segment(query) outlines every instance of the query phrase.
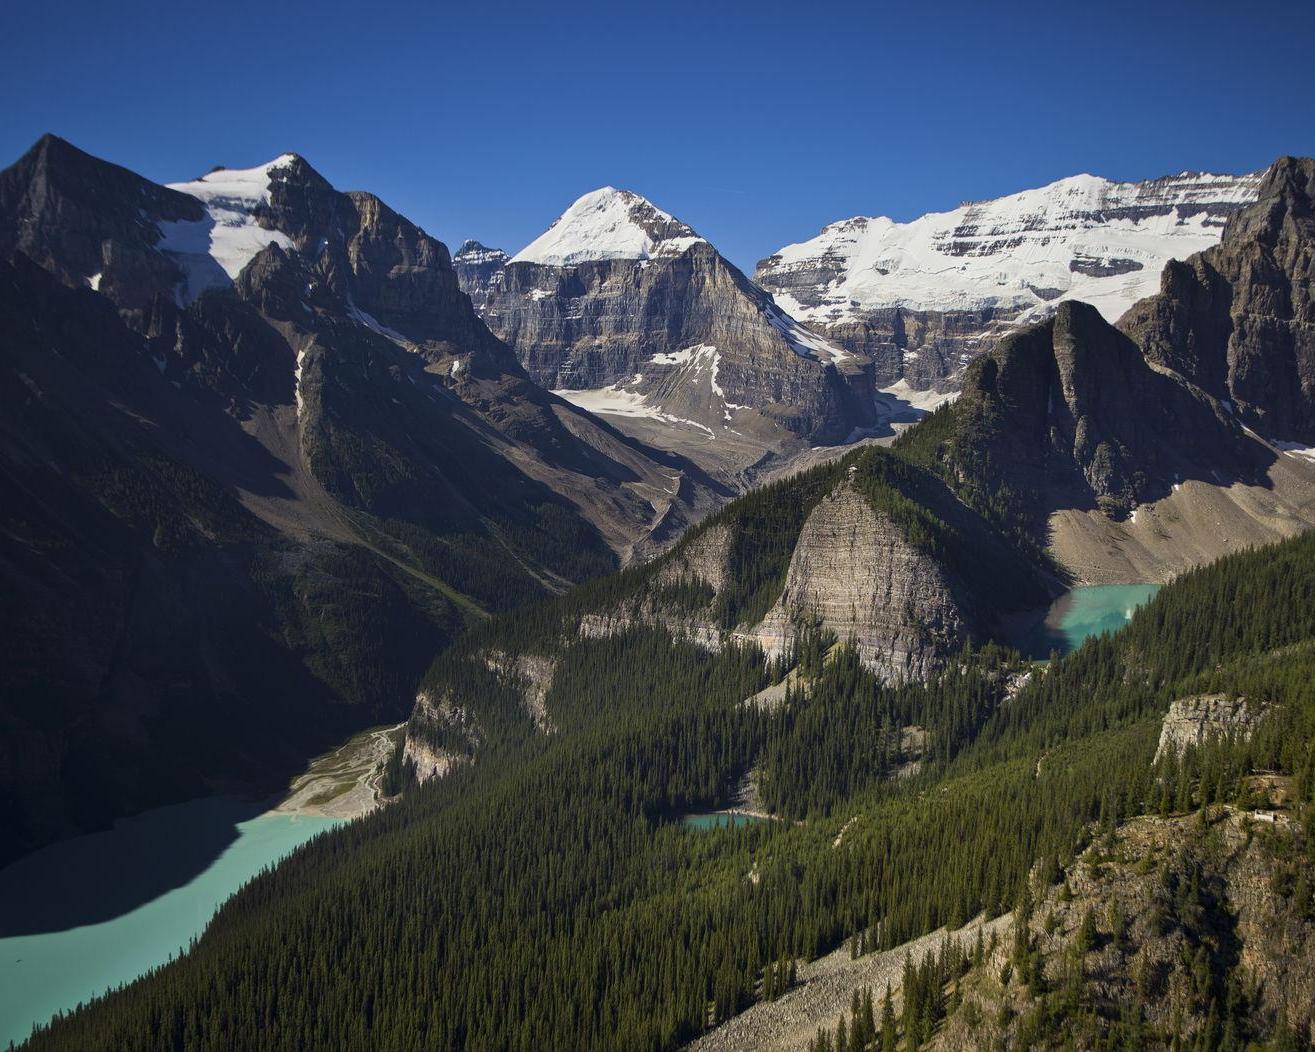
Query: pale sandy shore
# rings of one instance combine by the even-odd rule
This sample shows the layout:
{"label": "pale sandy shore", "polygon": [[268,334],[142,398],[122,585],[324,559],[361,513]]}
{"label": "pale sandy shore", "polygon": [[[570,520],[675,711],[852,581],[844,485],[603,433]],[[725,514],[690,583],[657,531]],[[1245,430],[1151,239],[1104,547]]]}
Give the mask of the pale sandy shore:
{"label": "pale sandy shore", "polygon": [[400,723],[393,726],[373,728],[357,735],[336,749],[312,760],[306,772],[294,779],[286,796],[270,813],[308,815],[343,819],[350,819],[369,813],[384,801],[379,785],[387,760],[406,724]]}

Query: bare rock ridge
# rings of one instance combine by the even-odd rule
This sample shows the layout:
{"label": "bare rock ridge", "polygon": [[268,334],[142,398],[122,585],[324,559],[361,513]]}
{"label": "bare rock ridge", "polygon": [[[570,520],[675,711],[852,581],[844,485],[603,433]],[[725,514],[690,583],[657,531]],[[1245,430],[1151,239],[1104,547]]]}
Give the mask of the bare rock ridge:
{"label": "bare rock ridge", "polygon": [[877,422],[867,361],[801,326],[693,230],[635,194],[606,187],[577,200],[542,236],[499,267],[482,246],[457,267],[463,284],[491,329],[510,345],[533,380],[588,408],[610,413],[626,427],[636,420],[655,420],[701,444],[748,438],[760,449],[792,437],[835,443]]}
{"label": "bare rock ridge", "polygon": [[1008,337],[976,363],[965,378],[963,395],[950,412],[964,422],[964,457],[980,451],[1013,491],[1080,507],[1097,507],[1112,517],[1125,518],[1139,505],[1171,493],[1173,485],[1193,476],[1210,480],[1257,477],[1274,459],[1274,453],[1247,439],[1239,422],[1216,400],[1175,375],[1153,368],[1133,341],[1117,331],[1085,303],[1063,303],[1051,319]]}
{"label": "bare rock ridge", "polygon": [[1076,298],[1093,304],[1113,323],[1135,301],[1154,292],[1161,267],[1216,243],[1228,218],[1256,198],[1263,173],[1236,176],[1184,173],[1146,182],[1120,183],[1083,174],[992,201],[969,202],[949,212],[928,214],[908,223],[862,216],[833,223],[810,241],[784,247],[758,264],[754,278],[795,318],[873,363],[875,383],[882,388],[903,380],[914,390],[955,390],[966,365],[1004,333],[1043,318],[1060,302]]}
{"label": "bare rock ridge", "polygon": [[0,434],[3,522],[0,577],[9,596],[3,627],[18,659],[6,663],[0,711],[0,792],[17,798],[4,850],[21,851],[51,837],[105,825],[121,814],[223,787],[279,788],[306,757],[363,726],[401,717],[432,654],[471,618],[559,590],[670,540],[725,493],[681,457],[651,449],[535,385],[472,309],[445,247],[368,192],[340,193],[296,154],[250,169],[217,169],[198,179],[162,187],[47,135],[0,175],[0,368],[8,415]]}

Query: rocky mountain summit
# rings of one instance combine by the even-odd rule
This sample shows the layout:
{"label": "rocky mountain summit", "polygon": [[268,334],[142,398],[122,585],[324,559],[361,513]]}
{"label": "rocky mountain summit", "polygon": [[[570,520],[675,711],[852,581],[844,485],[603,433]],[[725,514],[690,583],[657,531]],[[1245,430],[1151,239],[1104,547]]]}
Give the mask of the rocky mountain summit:
{"label": "rocky mountain summit", "polygon": [[[1040,888],[1026,915],[1014,914],[1014,936],[977,951],[971,967],[953,982],[953,1011],[926,1047],[944,1051],[1025,1043],[1038,1047],[1102,1048],[1121,1037],[1125,1047],[1169,1050],[1188,1040],[1238,1042],[1271,1036],[1271,1047],[1309,1048],[1315,971],[1315,931],[1309,903],[1309,833],[1286,807],[1274,809],[1267,803],[1255,809],[1220,807],[1198,816],[1141,817],[1124,824],[1069,865],[1053,886]],[[1049,1023],[1046,1011],[1058,1002],[1067,1008],[1068,1026]]]}
{"label": "rocky mountain summit", "polygon": [[1048,315],[1059,302],[1076,299],[1092,304],[1112,323],[1137,300],[1154,292],[1162,266],[1215,244],[1228,218],[1257,197],[1264,172],[1237,176],[1190,173],[1128,184],[1084,174],[994,200],[965,203],[956,209],[901,223],[885,218],[856,217],[831,224],[812,240],[785,247],[760,262],[754,277],[790,315],[874,363],[875,381],[882,388],[904,380],[912,390],[954,390],[966,365],[1003,333]]}
{"label": "rocky mountain summit", "polygon": [[1237,213],[1229,222],[1220,243],[1182,262],[1172,261],[1164,270],[1159,294],[1135,305],[1119,323],[1145,350],[1152,361],[1173,370],[1231,406],[1246,424],[1283,448],[1315,446],[1315,252],[1315,159],[1286,157],[1276,162],[1263,177],[1257,202]]}
{"label": "rocky mountain summit", "polygon": [[482,313],[487,297],[488,286],[494,275],[502,270],[509,258],[505,252],[487,247],[474,240],[466,240],[453,256],[452,261],[462,288],[470,297],[477,313]]}
{"label": "rocky mountain summit", "polygon": [[783,442],[840,442],[878,421],[868,361],[800,325],[692,229],[636,194],[607,187],[585,195],[569,207],[542,236],[498,267],[487,249],[457,267],[462,283],[488,325],[513,348],[530,377],[576,404],[610,416],[617,424],[715,463],[725,459],[742,466]]}
{"label": "rocky mountain summit", "polygon": [[0,377],[9,410],[0,440],[5,539],[0,561],[7,602],[0,792],[19,800],[6,814],[11,851],[215,786],[276,782],[316,746],[403,712],[432,653],[474,616],[515,605],[613,568],[641,547],[664,544],[721,497],[699,472],[675,456],[650,450],[530,382],[509,349],[478,319],[444,247],[368,192],[339,193],[300,156],[162,187],[47,135],[0,177]]}

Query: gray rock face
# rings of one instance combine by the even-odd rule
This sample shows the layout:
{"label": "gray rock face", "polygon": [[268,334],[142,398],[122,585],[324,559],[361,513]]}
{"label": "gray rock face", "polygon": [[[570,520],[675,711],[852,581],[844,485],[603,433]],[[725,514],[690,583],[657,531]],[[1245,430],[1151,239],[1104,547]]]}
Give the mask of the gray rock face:
{"label": "gray rock face", "polygon": [[1166,496],[1174,485],[1190,477],[1215,483],[1260,477],[1275,456],[1247,438],[1226,408],[1190,383],[1148,363],[1137,345],[1084,303],[1062,303],[1051,320],[1009,336],[975,362],[965,377],[963,394],[950,412],[957,422],[957,436],[940,448],[953,476],[991,491],[1011,491],[1042,529],[1049,511],[1062,507],[1098,508],[1114,518],[1124,518],[1140,504]]}
{"label": "gray rock face", "polygon": [[1243,740],[1249,738],[1265,714],[1265,707],[1239,697],[1221,694],[1207,694],[1187,697],[1173,701],[1164,719],[1155,757],[1156,761],[1170,752],[1180,754],[1189,747],[1202,745],[1212,737],[1235,736]]}
{"label": "gray rock face", "polygon": [[510,655],[500,650],[490,650],[483,655],[488,669],[514,678],[521,692],[526,710],[540,733],[553,733],[556,729],[547,708],[546,700],[551,688],[557,663],[555,658],[532,654]]}
{"label": "gray rock face", "polygon": [[863,662],[890,682],[923,680],[942,668],[945,659],[969,640],[972,618],[956,598],[945,568],[909,542],[900,528],[846,484],[819,502],[807,521],[795,547],[782,595],[764,620],[745,635],[758,640],[769,654],[780,653],[801,623],[833,632],[841,640],[853,639]]}
{"label": "gray rock face", "polygon": [[487,301],[490,285],[497,280],[509,258],[505,252],[487,247],[474,240],[466,240],[452,259],[462,289],[470,298],[477,313],[482,315]]}
{"label": "gray rock face", "polygon": [[864,356],[847,353],[796,323],[708,243],[668,216],[658,227],[640,222],[654,207],[629,194],[631,215],[640,208],[634,241],[619,239],[609,226],[609,241],[590,228],[573,240],[566,240],[578,202],[540,241],[565,228],[556,241],[539,251],[532,246],[500,269],[484,264],[458,267],[462,282],[488,326],[512,347],[529,375],[544,387],[562,392],[611,390],[580,405],[691,423],[714,436],[726,429],[780,429],[812,440],[834,442],[875,423],[870,365]]}
{"label": "gray rock face", "polygon": [[1264,177],[1257,202],[1230,218],[1221,243],[1183,262],[1170,262],[1162,276],[1160,295],[1137,304],[1119,323],[1156,362],[1176,371],[1219,398],[1229,400],[1250,426],[1273,440],[1315,444],[1315,160],[1286,157],[1276,162]]}
{"label": "gray rock face", "polygon": [[715,593],[720,593],[729,585],[732,532],[728,526],[717,524],[706,529],[665,560],[658,574],[658,582],[668,588],[692,581],[707,586]]}
{"label": "gray rock face", "polygon": [[[410,766],[417,781],[422,784],[433,779],[447,776],[462,766],[473,762],[475,754],[483,740],[483,733],[473,713],[445,693],[437,694],[422,690],[417,696],[403,746],[402,762]],[[423,733],[415,733],[417,728],[423,728]]]}
{"label": "gray rock face", "polygon": [[1217,241],[1228,217],[1256,198],[1262,175],[1220,176],[1185,173],[1140,183],[1118,183],[1090,176],[1077,176],[997,200],[967,203],[952,211],[927,215],[908,223],[860,216],[830,225],[811,241],[785,247],[759,263],[754,277],[791,315],[852,351],[873,359],[876,384],[886,387],[903,378],[914,389],[956,390],[964,367],[1007,331],[1041,320],[1062,300],[1077,299],[1093,303],[1113,322],[1138,298],[1154,293],[1158,273],[1168,260],[1202,250]]}

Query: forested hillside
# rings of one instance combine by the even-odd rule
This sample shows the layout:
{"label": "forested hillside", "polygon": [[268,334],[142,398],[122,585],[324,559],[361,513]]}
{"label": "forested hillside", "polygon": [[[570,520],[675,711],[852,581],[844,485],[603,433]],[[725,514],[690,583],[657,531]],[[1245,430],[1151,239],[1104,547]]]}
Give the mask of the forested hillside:
{"label": "forested hillside", "polygon": [[[188,957],[52,1026],[33,1042],[37,1048],[299,1047],[671,1049],[788,981],[790,960],[812,957],[853,937],[862,952],[1020,903],[1029,872],[1059,873],[1106,829],[1138,813],[1177,814],[1214,801],[1254,806],[1245,774],[1257,768],[1291,781],[1289,809],[1306,816],[1315,793],[1315,705],[1307,656],[1315,645],[1315,537],[1229,558],[1172,583],[1119,634],[1095,640],[1021,683],[1017,659],[994,647],[964,652],[928,685],[883,686],[842,643],[810,636],[784,660],[767,664],[753,646],[699,647],[646,624],[613,638],[580,638],[564,648],[545,702],[560,730],[506,734],[453,775],[408,792],[398,804],[313,843],[232,899]],[[1263,700],[1268,714],[1254,735],[1153,763],[1162,717],[1173,699],[1204,691],[1232,692]],[[715,833],[690,832],[675,816],[722,802],[752,772],[780,819]],[[891,730],[917,720],[929,736],[920,772],[890,781],[880,750]],[[774,709],[741,703],[796,663],[794,682],[808,684]],[[1242,1023],[1258,1041],[1273,1036],[1275,1012],[1248,1009]],[[1087,1000],[1071,1010],[1097,1014],[1119,1008]],[[1292,865],[1309,882],[1310,858],[1297,854]]]}
{"label": "forested hillside", "polygon": [[[641,628],[656,629],[711,652],[732,646],[762,648],[780,674],[826,638],[851,644],[846,655],[877,680],[893,684],[933,681],[964,645],[985,646],[1005,639],[1008,617],[1043,610],[1058,589],[1055,576],[1036,550],[1016,547],[1009,536],[959,500],[936,476],[883,449],[867,448],[741,497],[688,533],[671,552],[651,563],[581,586],[559,600],[495,620],[469,633],[437,659],[425,677],[408,730],[407,757],[423,779],[504,739],[551,727],[579,729],[578,699],[569,687],[576,642],[585,638],[628,640]],[[937,724],[949,718],[941,701],[919,703],[892,689],[901,707]],[[641,658],[622,648],[619,659],[637,668]],[[825,766],[826,756],[806,762]]]}

